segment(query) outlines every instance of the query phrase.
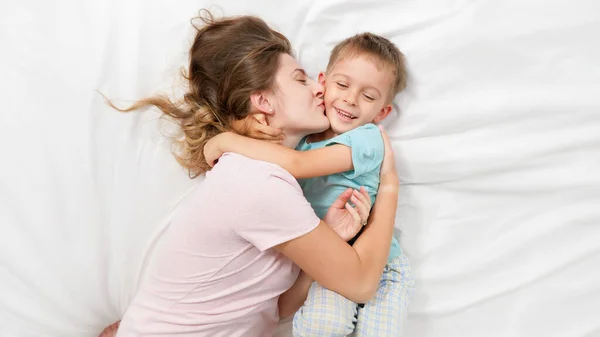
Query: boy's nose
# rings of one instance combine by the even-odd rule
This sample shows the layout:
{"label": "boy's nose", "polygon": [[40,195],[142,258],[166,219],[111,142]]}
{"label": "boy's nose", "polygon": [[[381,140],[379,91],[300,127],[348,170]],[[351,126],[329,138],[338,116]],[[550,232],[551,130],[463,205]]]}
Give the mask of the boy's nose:
{"label": "boy's nose", "polygon": [[353,106],[357,104],[356,103],[355,95],[351,94],[349,94],[345,97],[344,102],[345,102],[349,105]]}

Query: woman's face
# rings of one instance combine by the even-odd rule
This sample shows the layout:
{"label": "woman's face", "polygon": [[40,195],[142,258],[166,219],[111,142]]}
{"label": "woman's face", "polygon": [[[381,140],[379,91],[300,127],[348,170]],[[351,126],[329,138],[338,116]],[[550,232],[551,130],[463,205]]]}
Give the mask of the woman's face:
{"label": "woman's face", "polygon": [[324,89],[322,85],[308,77],[303,69],[293,57],[287,54],[281,54],[279,61],[279,68],[276,74],[276,87],[273,93],[273,106],[274,112],[272,126],[282,129],[286,135],[293,135],[303,137],[307,135],[324,131],[329,128],[329,121],[324,112],[324,103],[323,99]]}

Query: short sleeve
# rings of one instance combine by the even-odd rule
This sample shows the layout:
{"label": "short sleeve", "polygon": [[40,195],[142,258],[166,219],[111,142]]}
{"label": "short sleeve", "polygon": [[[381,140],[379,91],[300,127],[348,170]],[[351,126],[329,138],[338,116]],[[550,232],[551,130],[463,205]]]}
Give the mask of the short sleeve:
{"label": "short sleeve", "polygon": [[273,169],[263,178],[258,179],[252,185],[256,185],[252,194],[248,196],[248,203],[244,205],[238,205],[240,211],[244,212],[243,217],[244,221],[236,226],[236,233],[262,251],[306,234],[316,228],[320,221],[309,203],[304,196],[300,187],[294,177],[289,173],[276,165],[272,165]]}
{"label": "short sleeve", "polygon": [[325,145],[342,144],[352,148],[352,159],[354,170],[342,174],[349,179],[353,179],[379,168],[382,162],[384,153],[384,146],[381,132],[377,126],[373,124],[367,124],[349,131],[331,139],[332,140]]}

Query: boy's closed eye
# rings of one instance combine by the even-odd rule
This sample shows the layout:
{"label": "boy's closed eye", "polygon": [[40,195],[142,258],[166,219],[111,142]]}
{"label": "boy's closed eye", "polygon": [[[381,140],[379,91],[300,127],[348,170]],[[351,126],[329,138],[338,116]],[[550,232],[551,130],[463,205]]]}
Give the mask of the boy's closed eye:
{"label": "boy's closed eye", "polygon": [[371,101],[375,100],[375,97],[372,96],[367,94],[363,94],[363,95],[367,100]]}

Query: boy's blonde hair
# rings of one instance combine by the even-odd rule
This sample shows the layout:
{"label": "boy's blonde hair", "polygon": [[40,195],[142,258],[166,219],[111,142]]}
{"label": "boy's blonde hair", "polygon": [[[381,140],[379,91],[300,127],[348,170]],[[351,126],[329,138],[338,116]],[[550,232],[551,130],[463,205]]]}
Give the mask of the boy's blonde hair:
{"label": "boy's blonde hair", "polygon": [[391,102],[395,96],[397,94],[406,88],[407,82],[407,73],[404,55],[400,51],[395,44],[386,38],[372,33],[367,32],[358,34],[344,40],[336,45],[331,53],[326,71],[329,74],[337,62],[344,57],[352,57],[364,54],[375,58],[386,66],[391,68],[394,76],[388,94],[387,101]]}

